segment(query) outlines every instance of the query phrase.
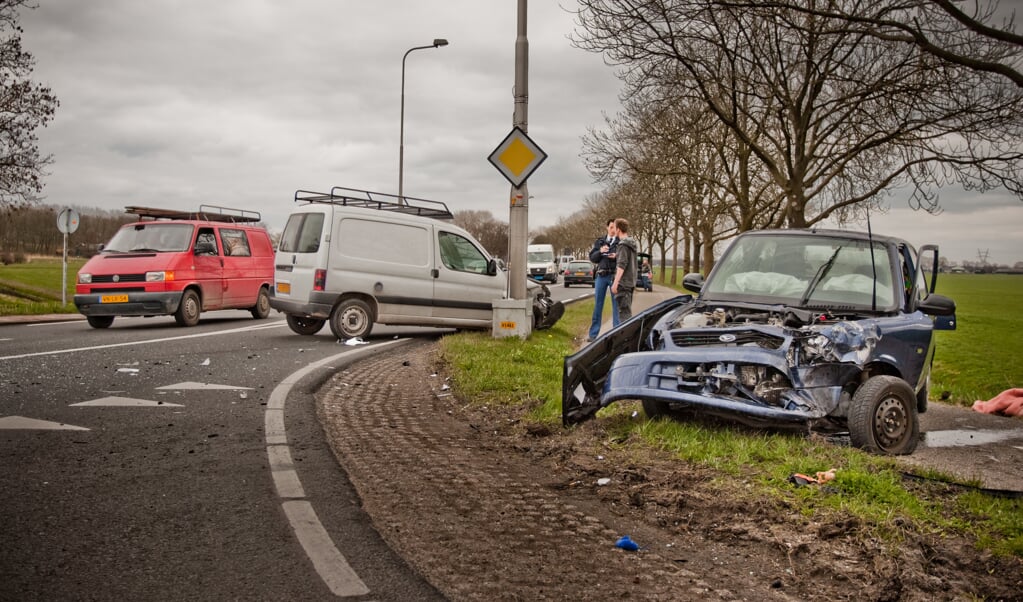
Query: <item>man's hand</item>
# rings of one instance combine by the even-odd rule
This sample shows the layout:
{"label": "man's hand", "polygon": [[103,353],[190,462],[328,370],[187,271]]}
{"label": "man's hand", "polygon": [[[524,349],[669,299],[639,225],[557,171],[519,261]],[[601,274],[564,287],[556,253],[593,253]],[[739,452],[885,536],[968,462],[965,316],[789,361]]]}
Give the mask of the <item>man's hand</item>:
{"label": "man's hand", "polygon": [[610,288],[612,294],[617,294],[618,284],[617,280],[613,282]]}

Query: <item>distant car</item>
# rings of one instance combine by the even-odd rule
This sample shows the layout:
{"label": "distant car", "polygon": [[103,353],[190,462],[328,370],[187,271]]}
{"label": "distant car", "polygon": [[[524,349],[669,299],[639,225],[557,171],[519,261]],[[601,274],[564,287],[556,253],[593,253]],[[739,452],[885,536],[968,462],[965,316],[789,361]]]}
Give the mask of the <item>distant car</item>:
{"label": "distant car", "polygon": [[573,284],[584,284],[594,287],[594,268],[592,263],[588,261],[580,261],[576,260],[569,263],[563,274],[564,284],[566,288]]}
{"label": "distant car", "polygon": [[934,331],[955,329],[955,301],[935,293],[939,248],[927,244],[918,252],[904,240],[858,232],[796,229],[747,232],[737,237],[706,278],[689,273],[682,286],[699,294],[672,298],[632,317],[564,361],[562,412],[565,425],[584,421],[617,400],[640,400],[648,417],[729,419],[754,426],[785,427],[831,433],[848,433],[850,445],[878,454],[910,454],[920,438],[918,414],[927,410],[930,373],[935,351]]}

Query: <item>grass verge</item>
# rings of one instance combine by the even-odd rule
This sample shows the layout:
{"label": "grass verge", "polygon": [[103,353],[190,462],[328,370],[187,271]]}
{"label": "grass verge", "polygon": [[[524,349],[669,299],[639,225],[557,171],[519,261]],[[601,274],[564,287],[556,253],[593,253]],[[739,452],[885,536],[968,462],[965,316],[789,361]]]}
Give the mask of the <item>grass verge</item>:
{"label": "grass verge", "polygon": [[[855,517],[870,536],[894,542],[905,529],[969,537],[981,547],[995,553],[1023,557],[1023,500],[1002,498],[948,484],[952,479],[942,474],[923,474],[924,479],[906,479],[906,470],[895,459],[876,456],[815,437],[667,421],[647,421],[636,404],[616,404],[599,412],[605,446],[629,447],[633,454],[661,454],[714,471],[723,494],[755,502],[772,499],[809,517]],[[455,393],[468,403],[505,406],[520,413],[523,421],[545,424],[557,433],[561,428],[561,379],[563,357],[574,353],[590,321],[593,301],[568,305],[564,318],[551,330],[534,332],[526,341],[515,338],[494,339],[487,333],[462,333],[444,337],[441,342],[442,357],[450,370]],[[797,487],[787,480],[792,473],[812,474],[834,468],[837,477],[824,488]]]}

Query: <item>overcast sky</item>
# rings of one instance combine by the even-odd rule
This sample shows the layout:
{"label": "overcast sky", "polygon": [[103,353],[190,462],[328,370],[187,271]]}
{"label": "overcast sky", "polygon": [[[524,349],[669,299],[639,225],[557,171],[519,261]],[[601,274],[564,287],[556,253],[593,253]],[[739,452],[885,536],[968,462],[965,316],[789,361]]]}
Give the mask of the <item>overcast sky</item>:
{"label": "overcast sky", "polygon": [[[452,210],[484,210],[507,222],[510,184],[486,158],[512,129],[517,0],[145,0],[38,0],[39,9],[22,11],[23,46],[36,57],[35,80],[50,86],[61,101],[54,121],[40,133],[41,152],[55,156],[44,192],[47,203],[121,209],[128,205],[192,209],[203,203],[260,211],[270,229],[282,230],[297,189],[324,191],[335,185],[396,194],[398,179],[402,55],[410,48],[446,38],[449,46],[414,51],[407,57],[405,75],[404,194],[446,202]],[[529,5],[529,135],[549,156],[529,180],[529,226],[532,231],[580,209],[585,199],[599,192],[580,160],[581,137],[618,111],[619,82],[599,56],[573,48],[567,38],[574,28],[574,0],[533,0]],[[915,244],[936,243],[951,261],[974,260],[986,252],[990,261],[1010,264],[1023,260],[1023,203],[1000,190],[980,195],[952,188],[942,193],[942,216],[908,211],[904,194],[891,199],[893,211],[872,221],[875,232],[903,236]]]}

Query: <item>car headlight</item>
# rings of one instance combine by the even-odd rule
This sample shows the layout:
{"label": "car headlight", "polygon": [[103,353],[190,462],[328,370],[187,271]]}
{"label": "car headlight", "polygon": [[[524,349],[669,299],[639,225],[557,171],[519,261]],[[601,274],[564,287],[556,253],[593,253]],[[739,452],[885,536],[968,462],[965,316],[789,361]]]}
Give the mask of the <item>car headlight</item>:
{"label": "car headlight", "polygon": [[174,271],[154,271],[152,272],[146,272],[145,278],[147,282],[155,282],[170,281],[174,280]]}
{"label": "car headlight", "polygon": [[78,282],[81,284],[89,284],[92,282],[92,278],[91,274],[87,273],[78,273]]}

